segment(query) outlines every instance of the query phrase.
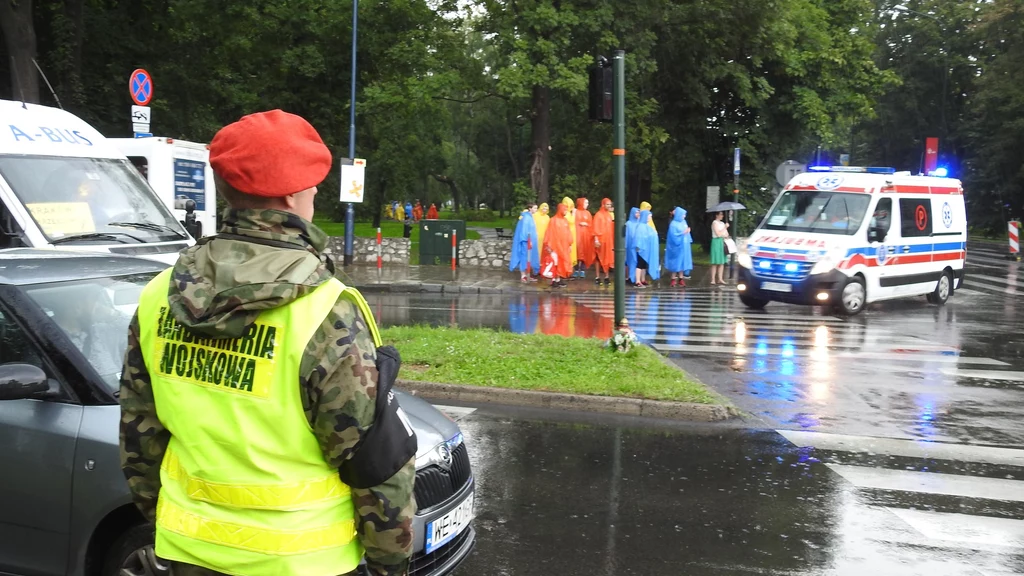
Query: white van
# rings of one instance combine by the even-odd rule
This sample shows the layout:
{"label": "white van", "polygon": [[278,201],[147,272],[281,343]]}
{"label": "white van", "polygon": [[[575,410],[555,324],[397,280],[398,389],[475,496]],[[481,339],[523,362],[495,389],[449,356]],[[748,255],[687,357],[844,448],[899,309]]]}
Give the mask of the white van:
{"label": "white van", "polygon": [[942,305],[963,282],[966,253],[966,213],[963,187],[958,179],[909,175],[890,168],[826,167],[795,176],[775,201],[769,213],[738,251],[739,270],[737,288],[740,300],[748,307],[761,309],[770,301],[831,306],[848,315],[859,313],[867,303],[902,297],[927,295],[929,302]]}
{"label": "white van", "polygon": [[54,248],[131,254],[173,264],[181,250],[195,242],[125,156],[95,129],[74,115],[60,109],[0,99],[0,248],[19,247]]}
{"label": "white van", "polygon": [[209,163],[209,152],[207,144],[162,137],[146,137],[142,138],[110,138],[110,142],[127,156],[149,183],[165,206],[169,208],[179,221],[186,221],[186,202],[191,199],[194,203],[194,213],[200,226],[199,237],[215,234],[217,213],[216,195],[212,169]]}

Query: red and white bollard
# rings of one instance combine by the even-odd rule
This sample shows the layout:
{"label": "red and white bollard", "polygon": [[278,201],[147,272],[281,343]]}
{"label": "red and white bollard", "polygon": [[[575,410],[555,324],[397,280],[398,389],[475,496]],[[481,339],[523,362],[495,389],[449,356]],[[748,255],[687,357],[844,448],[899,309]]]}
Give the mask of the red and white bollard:
{"label": "red and white bollard", "polygon": [[1009,250],[1009,258],[1016,260],[1020,260],[1019,231],[1020,225],[1020,221],[1008,221],[1008,228]]}
{"label": "red and white bollard", "polygon": [[453,230],[452,235],[452,245],[451,266],[451,270],[456,271],[457,250],[457,231]]}
{"label": "red and white bollard", "polygon": [[377,247],[377,266],[378,270],[382,269],[382,238],[381,229],[379,226],[377,229],[376,243]]}

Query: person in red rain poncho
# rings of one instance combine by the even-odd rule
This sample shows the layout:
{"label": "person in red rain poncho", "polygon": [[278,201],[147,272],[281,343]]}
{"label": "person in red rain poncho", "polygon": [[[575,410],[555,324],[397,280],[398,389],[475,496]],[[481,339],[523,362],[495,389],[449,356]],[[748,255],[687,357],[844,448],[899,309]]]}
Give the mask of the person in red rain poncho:
{"label": "person in red rain poncho", "polygon": [[589,201],[585,198],[578,198],[575,216],[578,270],[575,274],[581,278],[585,278],[586,271],[593,263],[596,256],[593,239],[592,216],[589,211]]}
{"label": "person in red rain poncho", "polygon": [[418,221],[423,219],[423,209],[421,203],[417,201],[413,210],[414,220]]}
{"label": "person in red rain poncho", "polygon": [[439,216],[438,211],[435,204],[432,203],[429,208],[427,212],[426,219],[431,220],[437,220]]}
{"label": "person in red rain poncho", "polygon": [[572,273],[571,251],[572,235],[566,215],[568,209],[565,204],[559,204],[555,215],[551,219],[545,236],[541,259],[541,269],[544,276],[552,279],[551,287],[555,288],[567,286],[563,279],[569,278]]}
{"label": "person in red rain poncho", "polygon": [[610,272],[614,264],[614,225],[611,199],[603,198],[601,202],[601,207],[593,217],[592,231],[593,235],[593,243],[597,264],[596,275],[597,273],[596,283],[600,285],[602,271],[604,275],[604,285],[611,285]]}

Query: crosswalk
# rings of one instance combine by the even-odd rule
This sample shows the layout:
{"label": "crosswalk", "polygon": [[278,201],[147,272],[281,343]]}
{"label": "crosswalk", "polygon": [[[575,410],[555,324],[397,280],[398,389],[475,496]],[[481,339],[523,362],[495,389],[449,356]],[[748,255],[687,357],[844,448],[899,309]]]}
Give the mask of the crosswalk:
{"label": "crosswalk", "polygon": [[[702,369],[747,412],[763,419],[809,461],[823,463],[839,485],[838,495],[821,505],[838,508],[843,528],[838,554],[848,554],[848,573],[997,576],[1024,573],[1024,449],[1024,425],[1011,417],[972,428],[971,419],[984,419],[986,409],[1018,404],[1024,386],[1024,371],[999,358],[969,353],[962,344],[955,319],[937,324],[931,308],[921,306],[845,319],[808,308],[772,304],[763,312],[746,310],[729,290],[678,292],[632,292],[627,295],[626,315],[630,325],[645,342],[670,357],[678,358],[685,369]],[[615,304],[607,294],[574,294],[577,303],[612,318]],[[953,551],[942,562],[936,564],[934,550]],[[966,443],[972,438],[986,437],[992,445]],[[1004,435],[977,431],[998,428]],[[860,558],[869,549],[874,556]]]}
{"label": "crosswalk", "polygon": [[[1020,552],[1024,547],[1024,456],[1024,450],[897,439],[854,436],[790,430],[777,431],[810,459],[821,461],[842,480],[840,503],[845,516],[857,518],[857,529],[846,533],[850,549],[872,549],[878,557],[873,560],[875,567],[901,564],[907,567],[899,574],[962,574],[970,576],[999,576],[1021,573]],[[906,557],[920,554],[922,558],[934,558],[936,549],[950,551],[937,573],[921,565],[906,566]]]}
{"label": "crosswalk", "polygon": [[987,243],[973,242],[968,244],[967,253],[967,271],[962,288],[958,290],[959,294],[974,296],[986,295],[1015,296],[1024,295],[1024,273],[1019,262],[1006,259],[1007,251],[999,245]]}

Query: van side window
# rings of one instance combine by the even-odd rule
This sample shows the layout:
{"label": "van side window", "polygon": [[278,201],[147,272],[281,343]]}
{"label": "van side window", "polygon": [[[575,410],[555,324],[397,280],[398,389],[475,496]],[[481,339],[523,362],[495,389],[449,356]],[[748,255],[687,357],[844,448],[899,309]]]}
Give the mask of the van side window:
{"label": "van side window", "polygon": [[146,157],[138,156],[128,156],[129,160],[145,179],[148,181],[148,160]]}
{"label": "van side window", "polygon": [[23,241],[22,230],[5,205],[0,201],[0,248],[10,248],[26,246],[27,244]]}
{"label": "van side window", "polygon": [[900,202],[901,224],[901,233],[904,238],[932,236],[932,226],[931,199],[902,198]]}
{"label": "van side window", "polygon": [[873,213],[871,223],[871,228],[878,229],[887,234],[889,232],[891,224],[892,202],[891,198],[881,198],[877,204]]}

